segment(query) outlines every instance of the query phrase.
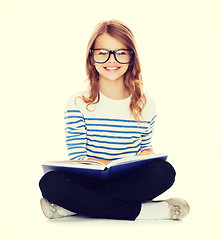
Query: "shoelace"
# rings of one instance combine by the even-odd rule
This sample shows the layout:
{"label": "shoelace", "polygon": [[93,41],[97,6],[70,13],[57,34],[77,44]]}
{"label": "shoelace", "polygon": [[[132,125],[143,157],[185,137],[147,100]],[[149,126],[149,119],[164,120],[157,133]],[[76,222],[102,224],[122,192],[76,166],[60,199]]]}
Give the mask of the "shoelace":
{"label": "shoelace", "polygon": [[177,219],[178,218],[183,214],[183,210],[180,205],[176,204],[175,204],[173,205],[172,206],[172,214],[173,212],[172,216],[173,214],[173,219]]}

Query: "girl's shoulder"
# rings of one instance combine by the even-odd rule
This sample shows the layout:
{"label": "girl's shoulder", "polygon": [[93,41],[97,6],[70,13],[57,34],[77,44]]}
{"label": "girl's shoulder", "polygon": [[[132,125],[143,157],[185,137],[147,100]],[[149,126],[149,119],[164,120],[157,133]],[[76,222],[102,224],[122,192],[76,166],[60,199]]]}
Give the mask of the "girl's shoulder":
{"label": "girl's shoulder", "polygon": [[147,93],[145,93],[146,99],[146,103],[145,107],[151,108],[155,108],[155,101],[154,97]]}
{"label": "girl's shoulder", "polygon": [[83,91],[74,93],[69,97],[66,105],[66,109],[80,109],[84,106],[86,106],[86,104],[82,98],[83,95],[86,96],[90,95],[88,94],[90,93],[86,90]]}
{"label": "girl's shoulder", "polygon": [[146,99],[146,103],[142,112],[142,116],[144,119],[149,121],[150,120],[154,118],[156,114],[156,107],[155,100],[152,96],[147,93],[145,93]]}

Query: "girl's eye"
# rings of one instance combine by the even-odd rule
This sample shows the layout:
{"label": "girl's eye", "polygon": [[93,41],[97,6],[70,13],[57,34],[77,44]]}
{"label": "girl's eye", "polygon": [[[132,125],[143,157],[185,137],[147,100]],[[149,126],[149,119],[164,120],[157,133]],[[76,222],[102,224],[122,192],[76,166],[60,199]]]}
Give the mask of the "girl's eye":
{"label": "girl's eye", "polygon": [[118,55],[126,55],[126,51],[122,51],[124,50],[116,52]]}
{"label": "girl's eye", "polygon": [[100,50],[99,55],[105,55],[109,53],[106,51]]}

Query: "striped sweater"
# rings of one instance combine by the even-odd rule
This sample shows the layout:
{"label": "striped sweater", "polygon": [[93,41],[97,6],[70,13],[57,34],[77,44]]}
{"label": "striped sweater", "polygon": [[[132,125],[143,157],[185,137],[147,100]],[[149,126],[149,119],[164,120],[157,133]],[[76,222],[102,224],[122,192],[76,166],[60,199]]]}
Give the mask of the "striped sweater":
{"label": "striped sweater", "polygon": [[147,95],[147,103],[143,111],[140,126],[138,124],[130,113],[129,104],[130,104],[131,96],[123,100],[115,100],[107,97],[100,93],[100,102],[94,105],[90,105],[91,111],[86,109],[86,104],[83,100],[79,98],[75,101],[76,97],[82,94],[74,94],[69,100],[66,107],[65,113],[66,129],[65,127],[66,135],[66,142],[70,161],[71,160],[85,160],[89,157],[107,160],[116,160],[125,157],[135,156],[145,149],[152,149],[152,145],[151,143],[156,115],[155,114],[155,105],[153,99]]}

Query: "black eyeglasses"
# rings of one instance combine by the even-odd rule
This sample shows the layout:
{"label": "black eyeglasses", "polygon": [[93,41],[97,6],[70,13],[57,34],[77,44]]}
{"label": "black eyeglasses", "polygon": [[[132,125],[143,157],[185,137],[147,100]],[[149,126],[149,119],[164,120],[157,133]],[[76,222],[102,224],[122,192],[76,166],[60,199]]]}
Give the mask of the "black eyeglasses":
{"label": "black eyeglasses", "polygon": [[131,60],[134,52],[132,50],[126,49],[120,49],[112,51],[113,50],[99,49],[90,49],[90,53],[92,56],[94,62],[99,63],[104,63],[108,61],[111,55],[112,54],[113,54],[115,59],[118,63],[125,64],[130,63]]}

